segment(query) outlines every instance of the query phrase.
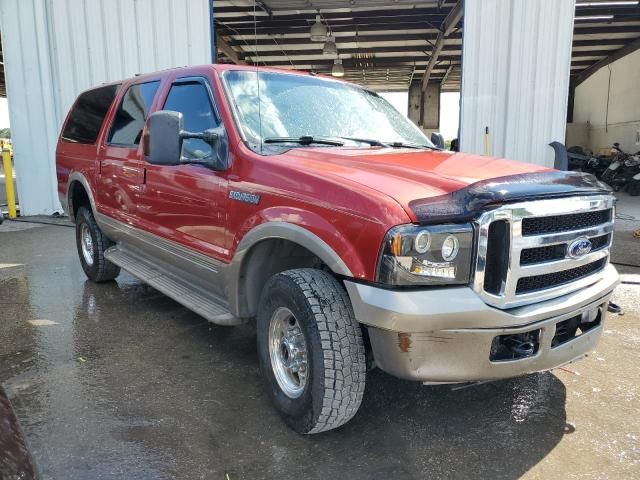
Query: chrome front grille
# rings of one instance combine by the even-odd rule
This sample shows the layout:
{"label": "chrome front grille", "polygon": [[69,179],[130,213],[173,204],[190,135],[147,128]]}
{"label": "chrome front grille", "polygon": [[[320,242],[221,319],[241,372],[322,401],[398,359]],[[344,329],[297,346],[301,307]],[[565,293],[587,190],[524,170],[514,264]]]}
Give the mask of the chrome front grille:
{"label": "chrome front grille", "polygon": [[611,219],[611,209],[592,211],[587,212],[562,215],[553,215],[546,217],[538,217],[524,218],[522,222],[522,235],[524,236],[563,232],[568,231],[579,230],[609,222]]}
{"label": "chrome front grille", "polygon": [[[599,279],[609,260],[609,252],[612,238],[615,198],[609,195],[602,195],[533,201],[501,206],[482,215],[477,222],[478,233],[478,245],[475,275],[473,285],[475,290],[487,303],[500,308],[510,308],[553,298],[586,287]],[[574,241],[587,238],[591,243],[591,251],[581,256],[571,257],[569,247]]]}

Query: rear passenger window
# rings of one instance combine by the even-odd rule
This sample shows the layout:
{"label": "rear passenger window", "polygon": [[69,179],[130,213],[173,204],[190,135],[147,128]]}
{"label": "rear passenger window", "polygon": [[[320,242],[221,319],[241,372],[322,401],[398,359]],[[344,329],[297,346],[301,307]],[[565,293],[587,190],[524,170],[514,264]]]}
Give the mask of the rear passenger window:
{"label": "rear passenger window", "polygon": [[[202,132],[216,127],[219,123],[213,110],[208,90],[201,82],[191,82],[177,83],[172,86],[163,109],[182,113],[184,120],[184,129],[190,132]],[[201,159],[209,157],[213,154],[211,145],[200,139],[184,139],[182,155],[188,159]]]}
{"label": "rear passenger window", "polygon": [[95,143],[103,123],[105,117],[114,99],[120,85],[111,85],[90,90],[84,93],[79,96],[71,111],[63,132],[62,137],[64,140],[76,143],[91,144]]}
{"label": "rear passenger window", "polygon": [[134,147],[138,145],[147,115],[159,86],[159,81],[150,82],[132,85],[127,91],[124,96],[121,104],[114,118],[113,122],[107,142],[111,144]]}

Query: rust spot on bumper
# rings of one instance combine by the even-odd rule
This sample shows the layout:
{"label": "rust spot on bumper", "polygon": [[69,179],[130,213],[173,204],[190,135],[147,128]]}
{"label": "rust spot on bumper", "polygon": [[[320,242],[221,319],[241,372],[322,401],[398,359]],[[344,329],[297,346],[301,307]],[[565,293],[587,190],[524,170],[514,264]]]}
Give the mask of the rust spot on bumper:
{"label": "rust spot on bumper", "polygon": [[411,335],[412,334],[406,333],[399,333],[397,334],[398,338],[398,346],[401,352],[406,353],[408,353],[411,347],[412,342]]}

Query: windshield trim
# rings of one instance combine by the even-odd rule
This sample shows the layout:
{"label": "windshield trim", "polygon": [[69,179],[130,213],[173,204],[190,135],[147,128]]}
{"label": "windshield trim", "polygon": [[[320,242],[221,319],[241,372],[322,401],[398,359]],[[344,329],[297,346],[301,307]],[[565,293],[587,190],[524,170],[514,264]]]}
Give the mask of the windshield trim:
{"label": "windshield trim", "polygon": [[[250,142],[240,121],[240,115],[233,97],[228,80],[229,72],[255,72],[259,75],[261,73],[269,73],[279,75],[287,75],[299,77],[306,77],[299,72],[287,71],[264,71],[258,68],[254,69],[229,68],[219,73],[223,87],[225,98],[231,110],[234,123],[239,133],[244,144],[253,151],[261,155],[268,155],[273,152],[265,151],[264,137],[261,144]],[[309,73],[308,75],[318,80],[340,84],[359,89],[367,93],[378,97],[389,105],[392,109],[396,109],[390,103],[375,91],[354,83],[346,82],[341,80]],[[414,122],[407,118],[408,123],[418,132],[422,134],[427,143],[424,145],[428,148],[437,149],[426,135]],[[308,146],[297,146],[294,148],[308,148]]]}

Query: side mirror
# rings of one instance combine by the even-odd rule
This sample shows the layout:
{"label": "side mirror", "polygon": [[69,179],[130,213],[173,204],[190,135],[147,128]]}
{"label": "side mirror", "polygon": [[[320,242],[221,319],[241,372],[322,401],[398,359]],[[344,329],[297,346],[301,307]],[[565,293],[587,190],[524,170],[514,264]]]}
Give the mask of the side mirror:
{"label": "side mirror", "polygon": [[[215,170],[226,170],[226,160],[228,152],[228,147],[224,128],[221,126],[201,132],[189,132],[184,130],[184,122],[182,113],[173,111],[163,110],[151,114],[147,120],[142,139],[145,159],[151,164],[162,165],[197,164],[206,166]],[[209,158],[182,158],[184,139],[199,139],[211,145],[213,153]]]}
{"label": "side mirror", "polygon": [[181,155],[183,139],[182,135],[184,122],[182,113],[171,111],[159,111],[150,115],[147,120],[147,125],[145,134],[143,138],[144,155],[149,163],[159,165],[177,165],[181,163]]}
{"label": "side mirror", "polygon": [[445,144],[443,136],[438,132],[433,132],[430,139],[433,144],[437,147],[441,149],[444,149]]}

